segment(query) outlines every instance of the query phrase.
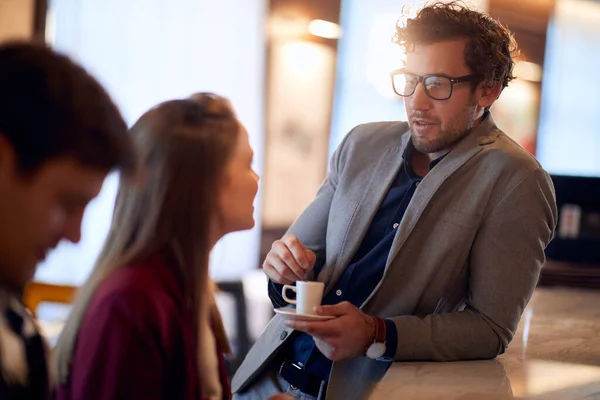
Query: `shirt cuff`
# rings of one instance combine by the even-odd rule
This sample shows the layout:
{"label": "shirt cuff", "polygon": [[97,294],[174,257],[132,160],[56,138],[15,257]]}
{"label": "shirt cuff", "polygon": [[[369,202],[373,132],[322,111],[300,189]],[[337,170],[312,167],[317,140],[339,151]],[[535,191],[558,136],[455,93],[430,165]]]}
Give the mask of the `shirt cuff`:
{"label": "shirt cuff", "polygon": [[387,362],[393,361],[397,350],[398,339],[397,334],[397,328],[394,322],[386,318],[384,321],[386,325],[386,351],[382,357],[378,360],[385,361],[389,361]]}

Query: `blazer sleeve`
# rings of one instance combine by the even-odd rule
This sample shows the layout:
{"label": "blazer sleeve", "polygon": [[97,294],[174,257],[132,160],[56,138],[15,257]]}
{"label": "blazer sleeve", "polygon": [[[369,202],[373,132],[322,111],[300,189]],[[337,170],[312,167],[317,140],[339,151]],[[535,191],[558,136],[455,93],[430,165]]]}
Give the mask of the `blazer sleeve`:
{"label": "blazer sleeve", "polygon": [[160,342],[158,330],[152,320],[153,310],[148,299],[134,293],[126,293],[113,296],[96,305],[88,317],[80,332],[72,366],[71,381],[71,398],[92,400],[125,398],[130,399],[162,399],[165,394],[163,378],[165,374],[162,350],[163,346]]}
{"label": "blazer sleeve", "polygon": [[[349,132],[340,144],[330,159],[329,170],[314,199],[293,223],[287,232],[295,236],[308,248],[316,253],[316,259],[314,271],[319,269],[324,265],[326,257],[326,238],[329,215],[331,205],[340,177],[342,173],[346,154],[346,145],[352,134],[358,127],[356,127]],[[278,285],[269,280],[268,288],[269,296],[272,302],[275,307],[283,307],[288,304],[281,296],[281,291],[282,285]],[[314,279],[314,277],[309,276],[309,279]]]}
{"label": "blazer sleeve", "polygon": [[557,212],[553,185],[548,174],[540,168],[527,175],[506,191],[505,195],[495,204],[480,226],[471,249],[469,272],[469,292],[465,308],[460,311],[443,314],[431,314],[423,318],[416,316],[404,316],[392,318],[397,327],[398,343],[395,360],[432,360],[443,361],[492,358],[504,352],[515,334],[521,316],[534,291],[545,259],[545,248],[550,241],[557,222]]}

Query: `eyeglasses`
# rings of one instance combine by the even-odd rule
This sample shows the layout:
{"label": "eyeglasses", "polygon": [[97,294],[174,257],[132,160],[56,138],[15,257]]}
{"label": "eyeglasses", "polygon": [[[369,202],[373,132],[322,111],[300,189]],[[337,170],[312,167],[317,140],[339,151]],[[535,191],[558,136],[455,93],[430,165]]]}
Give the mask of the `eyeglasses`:
{"label": "eyeglasses", "polygon": [[431,98],[435,100],[446,100],[450,98],[452,94],[454,84],[469,82],[476,82],[481,80],[480,74],[472,74],[460,77],[454,78],[443,76],[432,75],[420,76],[408,73],[401,69],[391,72],[392,85],[395,93],[402,97],[408,97],[414,94],[418,83],[422,83],[426,94]]}

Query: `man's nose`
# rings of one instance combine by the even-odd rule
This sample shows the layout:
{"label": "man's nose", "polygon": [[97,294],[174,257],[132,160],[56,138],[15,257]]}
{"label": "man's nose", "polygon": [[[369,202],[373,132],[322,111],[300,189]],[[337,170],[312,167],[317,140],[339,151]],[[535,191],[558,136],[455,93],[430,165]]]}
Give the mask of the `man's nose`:
{"label": "man's nose", "polygon": [[431,98],[427,94],[425,90],[424,86],[422,82],[417,84],[417,85],[413,94],[409,97],[412,110],[428,110],[431,106]]}

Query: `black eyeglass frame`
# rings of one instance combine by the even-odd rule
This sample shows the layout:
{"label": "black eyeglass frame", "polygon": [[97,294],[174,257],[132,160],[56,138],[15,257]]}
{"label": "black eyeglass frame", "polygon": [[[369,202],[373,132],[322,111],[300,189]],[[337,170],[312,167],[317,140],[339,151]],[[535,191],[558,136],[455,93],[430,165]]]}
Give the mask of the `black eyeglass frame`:
{"label": "black eyeglass frame", "polygon": [[[399,69],[391,72],[390,75],[393,90],[399,97],[409,97],[413,95],[419,83],[423,84],[424,90],[428,97],[435,100],[441,100],[441,101],[450,99],[453,93],[454,84],[457,84],[469,82],[477,82],[482,80],[482,76],[479,74],[471,74],[459,77],[452,77],[441,75],[434,75],[436,74],[421,76],[407,72],[403,69]],[[425,80],[432,77],[447,79],[450,83],[450,88],[449,95],[444,98],[437,98],[432,96],[425,84]],[[402,94],[398,92],[394,83],[394,77],[398,75],[408,75],[418,79],[411,93],[409,94]]]}

